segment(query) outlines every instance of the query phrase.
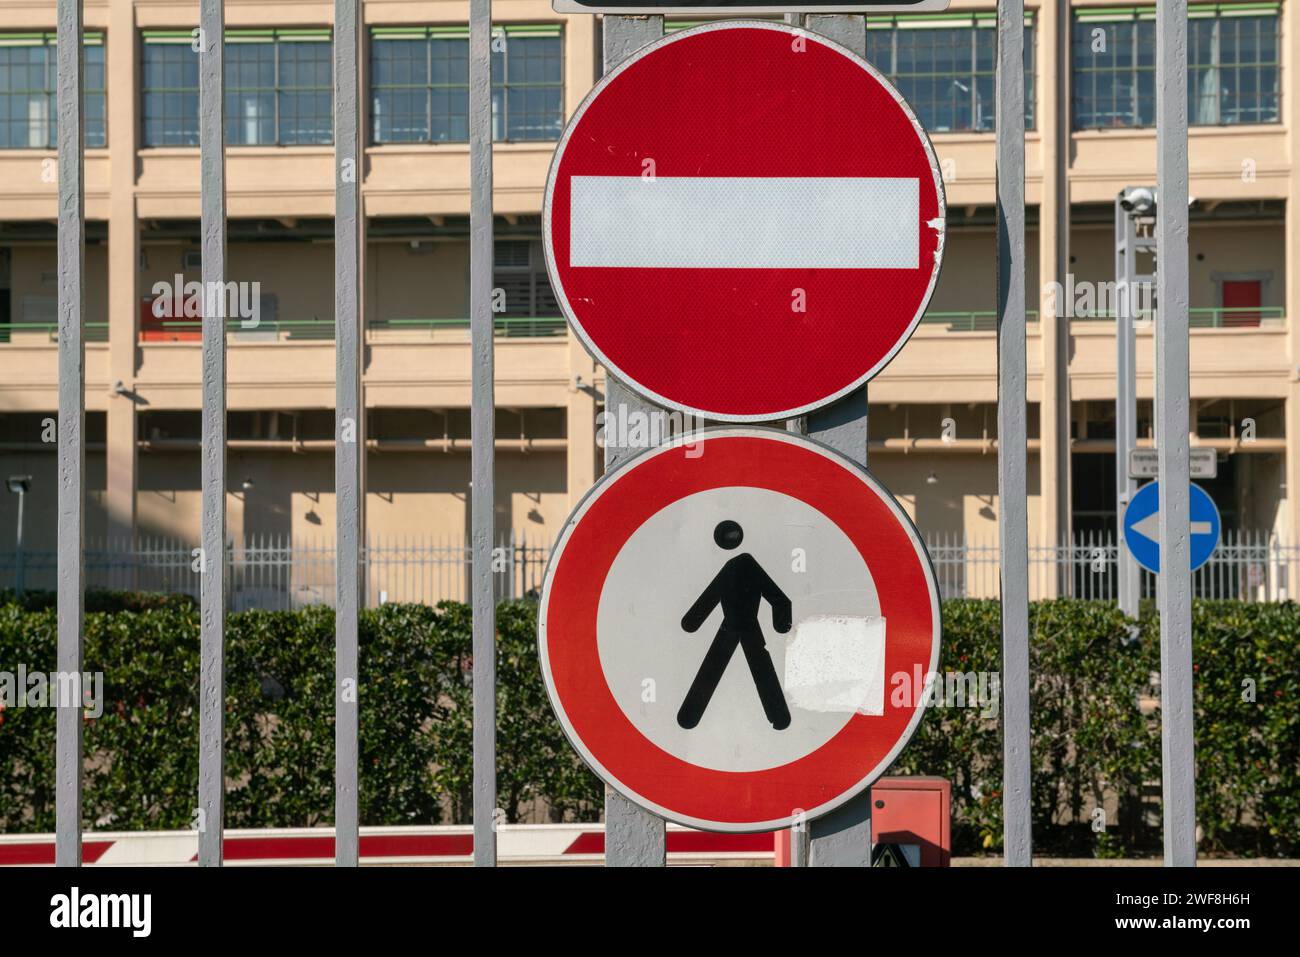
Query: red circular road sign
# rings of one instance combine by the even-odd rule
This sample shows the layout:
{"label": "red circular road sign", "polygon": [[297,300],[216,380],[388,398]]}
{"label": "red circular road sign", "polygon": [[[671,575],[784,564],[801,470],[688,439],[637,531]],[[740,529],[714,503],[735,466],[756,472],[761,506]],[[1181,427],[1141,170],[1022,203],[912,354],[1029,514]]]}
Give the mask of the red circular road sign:
{"label": "red circular road sign", "polygon": [[779,24],[730,20],[666,36],[635,54],[601,79],[576,112],[556,149],[546,188],[543,233],[548,269],[560,306],[586,348],[616,376],[661,405],[715,419],[754,422],[796,416],[840,398],[882,370],[918,325],[937,281],[943,249],[945,205],[938,161],[922,127],[898,92],[866,62],[832,41]]}
{"label": "red circular road sign", "polygon": [[937,666],[940,631],[939,595],[927,552],[907,515],[866,470],[819,443],[771,428],[728,427],[687,434],[635,457],[597,483],[571,515],[548,564],[539,611],[539,658],[553,708],[572,745],[605,782],[656,814],[692,826],[721,831],[764,831],[823,814],[862,790],[885,771],[913,733],[925,708],[927,678]]}

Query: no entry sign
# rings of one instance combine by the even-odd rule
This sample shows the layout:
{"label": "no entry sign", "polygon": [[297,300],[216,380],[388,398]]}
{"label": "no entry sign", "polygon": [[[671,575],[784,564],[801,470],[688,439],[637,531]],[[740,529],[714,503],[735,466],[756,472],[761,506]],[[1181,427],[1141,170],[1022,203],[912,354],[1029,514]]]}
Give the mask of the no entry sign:
{"label": "no entry sign", "polygon": [[825,447],[790,433],[758,428],[720,428],[686,435],[642,454],[607,476],[584,498],[567,523],[548,565],[539,612],[539,656],[552,707],[574,747],[608,784],[656,814],[692,826],[725,831],[768,831],[825,813],[860,791],[885,771],[913,733],[925,708],[925,680],[936,668],[940,633],[939,596],[927,554],[907,515],[867,471]]}
{"label": "no entry sign", "polygon": [[833,401],[869,379],[891,359],[919,322],[938,278],[944,238],[944,196],[937,159],[924,131],[897,91],[866,62],[832,41],[781,24],[735,21],[699,26],[653,43],[603,77],[573,117],[555,154],[546,189],[543,231],[548,267],[562,309],[585,346],[615,375],[661,405],[715,419],[757,422],[795,416]]}

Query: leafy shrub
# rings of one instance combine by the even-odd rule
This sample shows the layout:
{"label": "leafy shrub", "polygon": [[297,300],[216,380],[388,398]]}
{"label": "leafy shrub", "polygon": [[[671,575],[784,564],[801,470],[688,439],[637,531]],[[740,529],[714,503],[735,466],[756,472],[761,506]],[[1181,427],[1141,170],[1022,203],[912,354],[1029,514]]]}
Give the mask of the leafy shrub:
{"label": "leafy shrub", "polygon": [[[363,824],[427,823],[470,818],[471,638],[468,608],[453,602],[437,606],[387,605],[362,614],[360,640],[360,811]],[[84,806],[87,826],[132,830],[188,827],[197,801],[199,612],[191,606],[86,615],[84,671],[104,673],[103,714],[85,721]],[[333,611],[325,606],[294,612],[247,612],[228,615],[226,635],[226,822],[229,827],[307,826],[332,822],[334,739]],[[519,821],[537,800],[545,798],[553,814],[597,815],[604,790],[567,745],[551,713],[536,665],[535,618],[530,604],[503,604],[499,610],[498,773],[501,806],[508,821]],[[0,832],[36,832],[53,830],[55,713],[51,708],[17,708],[0,713]],[[12,604],[0,607],[0,671],[52,671],[56,661],[56,618],[53,610],[26,611]]]}
{"label": "leafy shrub", "polygon": [[[1159,848],[1160,736],[1151,673],[1159,670],[1158,624],[1150,608],[1135,626],[1108,603],[1061,600],[1031,605],[1034,841],[1039,852],[1105,857]],[[1294,854],[1300,841],[1300,605],[1198,602],[1193,610],[1198,814],[1203,850],[1258,855]],[[438,606],[388,605],[362,613],[360,672],[361,819],[366,825],[468,821],[471,807],[472,647],[469,608],[449,601]],[[85,670],[104,672],[103,715],[86,719],[86,826],[120,829],[185,828],[191,823],[197,786],[198,614],[190,601],[131,599],[138,609],[86,614]],[[332,819],[334,738],[333,612],[324,606],[293,612],[245,612],[227,616],[226,715],[227,827],[327,825]],[[549,707],[536,659],[535,603],[515,601],[498,608],[498,802],[510,822],[547,808],[551,819],[597,820],[604,788],[570,749]],[[953,782],[953,841],[956,854],[1001,848],[1001,725],[978,707],[932,707],[891,773],[938,774]],[[54,710],[16,707],[0,713],[0,832],[47,832],[54,829]],[[945,602],[941,672],[1000,672],[999,606],[995,601]],[[51,606],[0,604],[0,671],[55,669],[56,619]],[[1101,834],[1091,828],[1094,807],[1112,811]]]}

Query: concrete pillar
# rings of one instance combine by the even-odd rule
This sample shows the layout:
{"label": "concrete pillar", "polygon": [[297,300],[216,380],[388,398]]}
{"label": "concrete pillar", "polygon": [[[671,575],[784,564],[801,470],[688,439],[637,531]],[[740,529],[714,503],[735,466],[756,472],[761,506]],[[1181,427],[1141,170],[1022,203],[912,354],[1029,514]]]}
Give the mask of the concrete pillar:
{"label": "concrete pillar", "polygon": [[136,491],[138,484],[135,384],[139,291],[138,286],[140,247],[135,205],[135,170],[138,90],[136,60],[136,35],[133,3],[112,4],[106,36],[106,74],[108,78],[107,122],[110,174],[108,241],[108,299],[110,383],[121,382],[125,393],[110,397],[107,410],[106,495],[108,538],[119,547],[130,547],[136,536]]}
{"label": "concrete pillar", "polygon": [[[569,363],[570,382],[566,412],[567,457],[566,484],[569,507],[573,508],[594,483],[603,470],[596,446],[596,418],[598,401],[602,398],[595,390],[596,364],[577,340],[569,333]],[[593,58],[599,55],[595,26],[596,17],[574,16],[565,19],[566,45],[573,55],[565,56],[565,117],[574,113],[598,76],[600,69],[593,70]]]}
{"label": "concrete pillar", "polygon": [[564,28],[566,52],[564,70],[564,88],[566,121],[576,111],[601,73],[598,68],[592,69],[600,52],[596,39],[596,17],[587,15],[573,15],[565,18]]}

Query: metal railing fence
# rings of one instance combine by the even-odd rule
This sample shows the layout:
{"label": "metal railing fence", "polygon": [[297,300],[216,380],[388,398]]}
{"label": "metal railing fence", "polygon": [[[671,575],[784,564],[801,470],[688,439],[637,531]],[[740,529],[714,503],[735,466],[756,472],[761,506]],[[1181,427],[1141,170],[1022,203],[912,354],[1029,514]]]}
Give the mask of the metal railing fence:
{"label": "metal railing fence", "polygon": [[[227,546],[229,610],[287,610],[334,602],[336,553],[333,542],[262,534]],[[468,601],[470,594],[471,551],[469,540],[448,536],[411,536],[373,540],[362,552],[366,602],[371,607],[388,602],[414,602],[434,604],[441,600]],[[177,538],[142,539],[133,551],[109,547],[105,541],[88,541],[85,552],[86,588],[185,594],[200,598],[197,546]],[[496,595],[506,601],[539,593],[550,547],[519,532],[499,540],[491,555]],[[21,581],[27,591],[55,590],[57,580],[56,553],[52,551],[0,552],[0,590],[15,589]]]}
{"label": "metal railing fence", "polygon": [[[228,547],[230,610],[287,610],[334,601],[336,553],[332,542],[264,534]],[[450,536],[373,537],[362,555],[368,606],[390,602],[436,603],[442,600],[468,601],[472,564],[469,540]],[[1292,570],[1300,570],[1300,545],[1288,544],[1269,531],[1228,531],[1210,560],[1193,575],[1194,597],[1259,602],[1282,601],[1293,595]],[[143,539],[133,551],[109,548],[103,541],[86,543],[86,587],[189,594],[199,598],[196,546],[178,539]],[[1056,597],[1112,601],[1117,599],[1117,548],[1112,533],[1077,534],[1068,544],[1029,546],[1029,595],[1034,600]],[[928,548],[943,598],[999,598],[1000,557],[996,539],[970,540],[960,533],[926,535]],[[492,556],[497,595],[503,599],[523,598],[541,590],[550,543],[519,531],[498,541]],[[52,551],[0,552],[0,589],[54,590],[56,582],[56,554]],[[1155,575],[1141,572],[1142,598],[1155,599]]]}
{"label": "metal railing fence", "polygon": [[[1294,594],[1295,583],[1289,581],[1293,570],[1300,569],[1300,546],[1286,543],[1272,532],[1248,530],[1228,530],[1208,562],[1192,574],[1193,597],[1205,599],[1233,599],[1256,602],[1283,601]],[[1028,551],[1029,593],[1031,600],[1058,598],[1113,601],[1118,599],[1117,546],[1112,532],[1077,533],[1069,542],[1056,545],[1030,544]],[[998,598],[1000,561],[998,544],[965,540],[958,534],[925,536],[943,598]],[[1140,572],[1141,598],[1156,599],[1156,575],[1144,570]]]}
{"label": "metal railing fence", "polygon": [[[330,318],[264,320],[254,327],[237,317],[226,320],[231,341],[334,340],[336,323]],[[1286,324],[1285,310],[1279,307],[1197,307],[1189,310],[1191,328],[1277,328]],[[426,333],[433,336],[450,331],[469,331],[469,318],[447,318],[367,319],[364,331],[371,338],[394,334]],[[494,316],[495,336],[505,338],[546,338],[567,335],[566,321],[562,316]],[[993,332],[997,326],[997,312],[990,310],[943,311],[927,310],[921,322],[928,327],[942,325],[950,332]],[[164,319],[140,331],[140,341],[199,341],[202,319]],[[58,327],[56,322],[19,321],[0,323],[0,342],[57,342]],[[108,342],[108,322],[86,322],[85,342]],[[1115,321],[1114,312],[1102,310],[1072,316],[1073,321],[1088,322]],[[1038,310],[1026,310],[1026,322],[1038,323]],[[1150,320],[1149,314],[1139,318]]]}

